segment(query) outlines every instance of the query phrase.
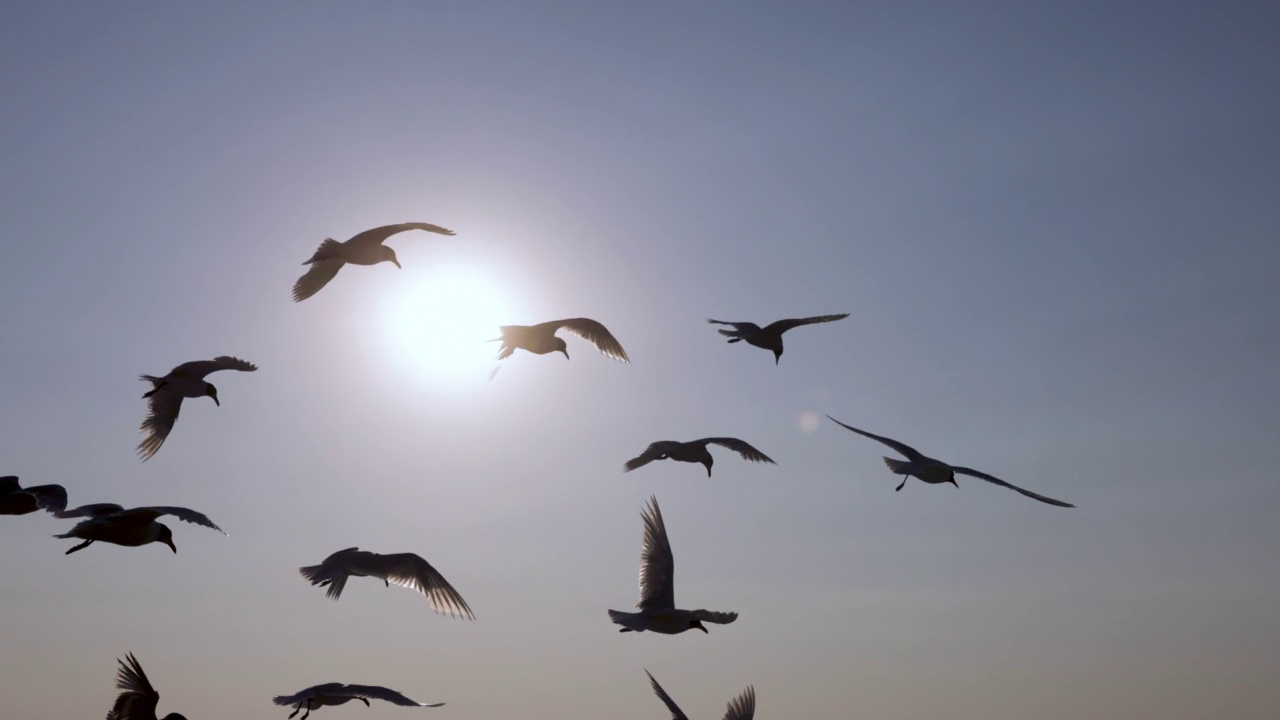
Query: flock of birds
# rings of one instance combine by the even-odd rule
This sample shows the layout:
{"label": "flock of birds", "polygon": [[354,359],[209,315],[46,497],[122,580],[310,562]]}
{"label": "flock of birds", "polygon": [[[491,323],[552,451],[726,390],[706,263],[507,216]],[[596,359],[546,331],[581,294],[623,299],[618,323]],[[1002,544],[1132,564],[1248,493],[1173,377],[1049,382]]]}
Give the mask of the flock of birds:
{"label": "flock of birds", "polygon": [[[126,508],[112,503],[87,504],[67,510],[67,489],[57,484],[23,487],[16,476],[0,477],[0,515],[22,515],[43,510],[60,519],[80,519],[69,531],[53,537],[81,541],[65,552],[72,554],[98,541],[132,548],[160,542],[176,552],[172,529],[157,520],[165,516],[224,532],[204,514],[187,508],[168,506]],[[676,607],[673,588],[674,556],[657,498],[652,496],[642,514],[643,528],[637,613],[608,609],[609,619],[624,632],[682,633],[694,629],[709,632],[703,623],[728,624],[737,620],[738,613]],[[353,547],[332,553],[318,564],[299,568],[300,575],[314,586],[326,588],[326,596],[337,601],[350,577],[372,577],[422,593],[436,613],[474,621],[475,615],[460,593],[425,559],[413,553],[378,554]],[[145,436],[136,449],[143,461],[156,455],[174,428],[184,399],[209,397],[219,406],[218,389],[205,378],[217,371],[254,372],[258,366],[236,357],[222,356],[180,364],[164,376],[142,375],[139,379],[149,383],[147,414],[139,430]],[[376,265],[387,261],[401,268],[395,250],[383,244],[390,236],[414,229],[452,237],[455,232],[430,223],[402,223],[369,229],[341,243],[327,238],[304,264],[311,267],[292,287],[295,303],[310,298],[332,281],[344,265]],[[502,326],[497,360],[506,360],[519,349],[538,356],[558,352],[569,358],[567,343],[555,334],[562,329],[591,343],[604,355],[625,363],[631,362],[619,341],[601,322],[588,318],[572,318],[525,326]],[[903,457],[882,459],[891,473],[902,476],[899,492],[911,476],[929,484],[956,484],[957,474],[977,478],[1057,507],[1075,506],[1016,486],[986,473],[934,459],[899,441],[850,426],[827,415],[830,420],[852,432],[886,445]],[[627,473],[660,459],[704,465],[710,478],[714,459],[708,446],[715,445],[734,452],[749,462],[776,464],[774,460],[748,442],[733,437],[711,437],[688,441],[658,440],[622,466]],[[379,700],[402,706],[437,707],[445,703],[421,704],[392,689],[370,685],[325,683],[273,699],[276,704],[293,708],[290,719],[303,712],[301,720],[320,707]],[[132,653],[119,662],[116,685],[120,692],[106,720],[155,720],[159,696]],[[743,342],[772,352],[777,365],[784,351],[783,334],[798,327],[842,320],[848,313],[780,320],[762,327],[750,322],[707,321],[732,328],[718,330],[731,343]],[[755,689],[750,686],[730,703],[724,720],[752,720],[755,709]],[[687,720],[686,716],[647,670],[652,689],[676,720]],[[162,720],[186,720],[181,714],[170,713]]]}

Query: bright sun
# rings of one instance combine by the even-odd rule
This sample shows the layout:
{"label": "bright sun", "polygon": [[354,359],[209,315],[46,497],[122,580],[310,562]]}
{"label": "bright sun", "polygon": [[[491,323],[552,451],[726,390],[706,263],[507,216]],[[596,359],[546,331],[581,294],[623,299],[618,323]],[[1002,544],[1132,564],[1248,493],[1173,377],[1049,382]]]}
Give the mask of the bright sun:
{"label": "bright sun", "polygon": [[513,321],[503,288],[486,274],[469,267],[452,266],[417,271],[415,279],[390,297],[385,315],[387,340],[408,371],[434,387],[456,388],[487,380],[489,373],[496,365],[497,343],[488,342],[499,335],[499,325]]}

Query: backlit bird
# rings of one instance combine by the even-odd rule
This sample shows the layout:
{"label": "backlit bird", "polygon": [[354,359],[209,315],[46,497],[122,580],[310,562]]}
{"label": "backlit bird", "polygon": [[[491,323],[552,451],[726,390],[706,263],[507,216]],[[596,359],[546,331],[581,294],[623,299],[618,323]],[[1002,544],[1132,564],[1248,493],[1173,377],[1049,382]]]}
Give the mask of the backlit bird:
{"label": "backlit bird", "polygon": [[442,707],[445,703],[424,704],[416,702],[397,692],[384,687],[364,685],[353,685],[338,683],[327,683],[312,687],[290,696],[278,696],[272,699],[276,705],[295,707],[294,712],[288,716],[292,718],[304,710],[306,711],[299,720],[305,720],[312,711],[321,707],[341,705],[353,700],[358,700],[369,706],[369,699],[377,699],[401,706],[426,707]]}
{"label": "backlit bird", "polygon": [[[106,715],[106,720],[157,720],[156,709],[158,704],[159,696],[150,683],[145,673],[131,652],[126,656],[126,660],[117,660],[120,666],[117,675],[116,686],[121,692],[116,699],[112,708]],[[185,716],[177,713],[170,713],[160,720],[186,720]]]}
{"label": "backlit bird", "polygon": [[126,509],[113,503],[98,503],[56,513],[59,518],[87,517],[66,533],[53,536],[60,539],[73,538],[85,541],[67,550],[66,555],[82,549],[97,541],[135,548],[155,541],[169,546],[173,552],[177,553],[170,527],[155,521],[161,516],[172,515],[181,520],[213,529],[226,534],[204,514],[183,507],[159,506]]}
{"label": "backlit bird", "polygon": [[[553,352],[561,352],[569,359],[566,342],[554,334],[561,328],[590,342],[605,356],[629,364],[629,358],[620,343],[602,323],[588,318],[572,318],[541,323],[530,326],[514,325],[500,326],[501,337],[491,340],[502,342],[496,359],[500,361],[509,357],[519,348],[534,354],[543,355]],[[497,373],[497,367],[490,376]]]}
{"label": "backlit bird", "polygon": [[732,623],[739,615],[735,612],[675,609],[673,584],[674,561],[664,522],[655,497],[651,496],[649,507],[641,513],[644,523],[643,546],[639,577],[640,599],[636,606],[641,610],[635,613],[607,610],[611,621],[622,626],[621,632],[636,632],[651,631],[663,634],[677,634],[695,628],[709,634],[703,622],[722,624]]}
{"label": "backlit bird", "polygon": [[[752,720],[755,710],[755,695],[753,685],[749,687],[728,704],[726,713],[723,720]],[[689,720],[686,716],[650,673],[646,670],[653,690],[662,702],[666,705],[672,716],[672,720]]]}
{"label": "backlit bird", "polygon": [[465,601],[443,576],[424,559],[414,553],[381,554],[365,551],[352,547],[331,554],[321,564],[299,568],[301,575],[315,586],[328,586],[326,595],[333,600],[339,599],[349,576],[382,578],[387,586],[392,583],[415,590],[426,597],[435,612],[473,620],[475,616]]}
{"label": "backlit bird", "polygon": [[140,375],[140,380],[150,382],[154,388],[141,397],[149,399],[148,414],[138,431],[148,435],[138,445],[137,450],[143,461],[152,457],[161,447],[172,430],[178,417],[183,399],[210,396],[220,406],[217,388],[203,379],[208,375],[219,370],[257,371],[257,366],[244,360],[228,356],[220,356],[212,360],[195,361],[184,363],[174,368],[165,376]]}
{"label": "backlit bird", "polygon": [[22,515],[41,510],[54,513],[64,510],[67,500],[67,494],[64,486],[53,484],[21,488],[18,476],[2,476],[0,480],[0,515]]}
{"label": "backlit bird", "polygon": [[712,437],[687,442],[671,441],[659,441],[650,444],[642,454],[624,463],[624,472],[629,472],[656,460],[669,459],[681,462],[704,464],[709,478],[714,460],[708,449],[708,444],[715,444],[737,452],[743,459],[753,462],[775,464],[776,462],[746,442],[735,438],[724,438]]}
{"label": "backlit bird", "polygon": [[719,334],[732,338],[726,342],[732,344],[743,340],[751,345],[772,351],[775,356],[775,365],[777,365],[784,350],[782,333],[799,326],[837,321],[848,317],[848,313],[837,314],[818,316],[800,319],[788,319],[776,321],[762,328],[751,322],[731,322],[708,319],[708,323],[734,326],[732,330],[718,329]]}
{"label": "backlit bird", "polygon": [[292,292],[293,301],[299,302],[314,295],[332,280],[345,264],[374,265],[384,262],[390,262],[401,268],[394,249],[382,244],[391,236],[410,230],[421,230],[448,236],[456,235],[454,231],[429,223],[412,222],[380,226],[360,233],[341,243],[329,238],[325,239],[310,259],[302,264],[311,266],[309,270],[295,282]]}
{"label": "backlit bird", "polygon": [[959,487],[955,480],[956,474],[974,477],[1013,490],[1026,496],[1054,506],[1072,508],[1074,505],[1038,494],[1016,486],[993,476],[968,468],[950,465],[942,461],[927,457],[910,446],[892,439],[876,435],[845,424],[827,415],[829,419],[850,431],[880,442],[896,451],[905,457],[907,461],[886,457],[882,458],[892,473],[904,476],[903,482],[894,490],[900,491],[906,483],[907,479],[913,476],[922,481],[931,484],[950,483]]}

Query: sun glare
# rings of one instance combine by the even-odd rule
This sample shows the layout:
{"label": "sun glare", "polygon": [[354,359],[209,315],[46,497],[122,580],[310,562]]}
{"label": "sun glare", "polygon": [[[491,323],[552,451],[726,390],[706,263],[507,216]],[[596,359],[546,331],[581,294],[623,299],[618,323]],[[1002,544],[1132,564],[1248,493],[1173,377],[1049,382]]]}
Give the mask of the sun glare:
{"label": "sun glare", "polygon": [[424,273],[389,300],[386,316],[387,339],[410,377],[418,377],[426,384],[441,388],[457,388],[485,381],[496,362],[498,343],[486,342],[499,336],[499,325],[512,320],[502,287],[488,275],[472,268],[458,267],[441,267]]}

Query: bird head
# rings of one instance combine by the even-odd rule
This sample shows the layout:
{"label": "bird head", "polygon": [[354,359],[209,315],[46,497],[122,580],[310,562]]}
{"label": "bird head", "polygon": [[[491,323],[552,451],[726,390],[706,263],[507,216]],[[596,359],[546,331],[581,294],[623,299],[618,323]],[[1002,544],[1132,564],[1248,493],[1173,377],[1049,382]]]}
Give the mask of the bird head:
{"label": "bird head", "polygon": [[702,630],[704,633],[709,634],[709,632],[706,627],[702,624],[700,620],[696,619],[691,619],[689,623],[689,628],[692,629],[696,628]]}
{"label": "bird head", "polygon": [[218,398],[218,392],[216,387],[210,383],[206,383],[205,395],[212,398],[217,406],[220,406],[220,402]]}
{"label": "bird head", "polygon": [[706,457],[701,460],[701,464],[705,466],[707,470],[708,477],[711,477],[712,471],[712,466],[714,463],[714,458],[708,453]]}
{"label": "bird head", "polygon": [[563,339],[558,337],[553,337],[554,342],[555,350],[561,352],[565,355],[566,359],[569,359],[569,355],[567,351],[567,344]]}
{"label": "bird head", "polygon": [[165,525],[161,524],[158,524],[159,530],[157,541],[168,545],[175,555],[177,551],[174,543],[171,529]]}
{"label": "bird head", "polygon": [[381,246],[382,252],[382,260],[391,262],[398,268],[402,269],[402,267],[398,261],[396,254],[393,248],[384,245]]}

